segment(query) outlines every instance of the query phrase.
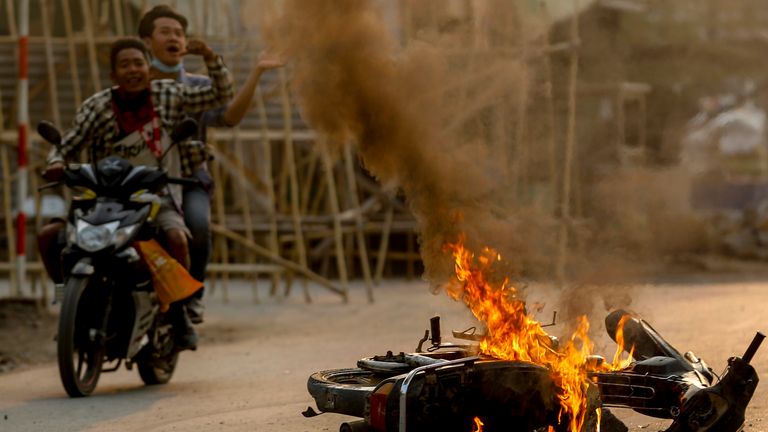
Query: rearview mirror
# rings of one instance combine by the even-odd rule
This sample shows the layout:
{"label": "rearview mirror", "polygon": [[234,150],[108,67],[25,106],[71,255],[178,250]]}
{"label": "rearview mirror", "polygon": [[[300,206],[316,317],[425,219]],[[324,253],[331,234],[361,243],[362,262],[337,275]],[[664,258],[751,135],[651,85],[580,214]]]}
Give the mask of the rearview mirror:
{"label": "rearview mirror", "polygon": [[61,132],[59,130],[52,122],[44,120],[38,123],[37,127],[37,131],[40,136],[44,139],[58,148],[61,144],[62,138]]}

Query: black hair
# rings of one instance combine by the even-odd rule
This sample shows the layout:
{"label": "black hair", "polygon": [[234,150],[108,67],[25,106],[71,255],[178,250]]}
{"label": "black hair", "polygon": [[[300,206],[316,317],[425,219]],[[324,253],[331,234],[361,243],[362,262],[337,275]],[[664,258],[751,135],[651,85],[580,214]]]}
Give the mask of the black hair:
{"label": "black hair", "polygon": [[154,7],[143,15],[139,23],[138,30],[138,34],[140,38],[144,38],[151,37],[154,30],[155,25],[154,23],[157,18],[170,18],[178,21],[186,34],[188,23],[186,18],[167,5],[159,5]]}
{"label": "black hair", "polygon": [[126,38],[122,38],[115,41],[110,48],[110,61],[111,71],[115,72],[117,54],[126,49],[138,49],[149,63],[150,56],[149,50],[143,41],[137,38],[131,37]]}

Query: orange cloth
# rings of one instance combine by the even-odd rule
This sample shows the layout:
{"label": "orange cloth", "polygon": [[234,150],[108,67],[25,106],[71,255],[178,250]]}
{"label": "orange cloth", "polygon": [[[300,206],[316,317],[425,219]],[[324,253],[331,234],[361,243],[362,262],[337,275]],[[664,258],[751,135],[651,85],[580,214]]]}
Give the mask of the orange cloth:
{"label": "orange cloth", "polygon": [[161,312],[166,312],[171,303],[187,298],[203,287],[203,284],[192,277],[185,268],[172,257],[168,253],[156,240],[136,242],[137,249],[147,264],[152,275],[154,289],[158,297]]}

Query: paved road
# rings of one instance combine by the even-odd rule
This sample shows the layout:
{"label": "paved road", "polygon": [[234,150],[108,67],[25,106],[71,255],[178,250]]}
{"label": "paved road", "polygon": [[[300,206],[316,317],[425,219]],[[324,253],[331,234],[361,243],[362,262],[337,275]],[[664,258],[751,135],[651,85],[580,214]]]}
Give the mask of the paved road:
{"label": "paved road", "polygon": [[[377,302],[368,305],[361,287],[355,285],[348,305],[317,287],[311,287],[315,303],[307,305],[297,295],[281,301],[267,298],[253,305],[249,284],[235,283],[230,288],[231,303],[221,303],[220,292],[208,299],[208,319],[201,329],[204,340],[200,351],[183,354],[173,380],[166,386],[144,387],[134,370],[103,374],[95,395],[84,399],[67,399],[59,381],[54,363],[0,375],[0,431],[279,431],[283,432],[336,431],[343,417],[329,414],[307,420],[299,414],[312,402],[306,390],[306,378],[316,370],[353,366],[358,358],[391,350],[413,351],[432,314],[441,314],[445,330],[467,328],[473,321],[466,310],[443,294],[431,295],[424,283],[395,281],[376,288]],[[652,285],[632,289],[633,306],[652,322],[655,328],[681,350],[693,350],[718,371],[722,369],[728,356],[742,353],[757,328],[768,330],[768,288],[764,282],[712,282],[702,278],[676,284]],[[749,424],[746,431],[768,431],[768,398],[765,385],[760,385],[748,412]],[[661,430],[666,423],[635,414],[619,412],[634,430]],[[759,373],[768,380],[768,345],[754,359]],[[596,338],[605,355],[612,355],[613,348],[604,336]],[[551,293],[542,288],[538,294],[552,305]],[[592,323],[598,328],[605,312],[599,311]]]}

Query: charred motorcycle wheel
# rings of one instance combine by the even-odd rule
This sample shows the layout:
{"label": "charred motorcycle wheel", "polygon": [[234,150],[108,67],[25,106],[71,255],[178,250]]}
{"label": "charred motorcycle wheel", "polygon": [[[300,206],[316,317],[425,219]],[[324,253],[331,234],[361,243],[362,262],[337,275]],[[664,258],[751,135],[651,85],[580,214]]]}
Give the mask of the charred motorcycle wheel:
{"label": "charred motorcycle wheel", "polygon": [[67,394],[72,397],[81,397],[89,395],[95,389],[101,373],[103,360],[103,348],[90,337],[90,326],[87,320],[88,313],[92,312],[86,305],[86,300],[83,294],[88,286],[90,278],[73,276],[68,279],[65,286],[65,295],[62,303],[58,329],[57,346],[57,354],[60,377]]}
{"label": "charred motorcycle wheel", "polygon": [[160,359],[145,361],[141,361],[137,363],[138,372],[143,382],[147,385],[152,385],[165,384],[170,381],[175,369],[178,360],[179,352],[176,351]]}
{"label": "charred motorcycle wheel", "polygon": [[388,376],[357,368],[320,371],[311,375],[308,381],[308,390],[315,400],[320,410],[326,412],[331,412],[360,417],[364,417],[365,405],[368,396],[381,381]]}

